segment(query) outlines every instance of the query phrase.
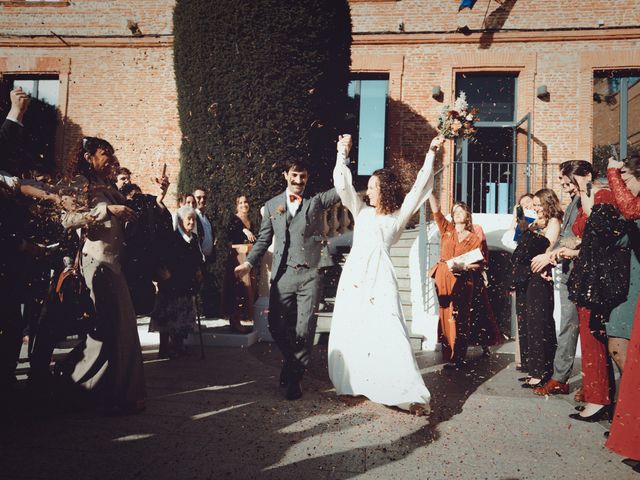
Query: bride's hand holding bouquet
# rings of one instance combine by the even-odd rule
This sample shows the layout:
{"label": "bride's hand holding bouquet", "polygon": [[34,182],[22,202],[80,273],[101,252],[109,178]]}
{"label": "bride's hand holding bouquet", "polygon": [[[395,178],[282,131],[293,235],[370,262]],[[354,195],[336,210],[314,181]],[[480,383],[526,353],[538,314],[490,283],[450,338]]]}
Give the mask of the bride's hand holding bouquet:
{"label": "bride's hand holding bouquet", "polygon": [[446,139],[444,135],[440,134],[437,135],[437,136],[433,138],[430,144],[430,150],[437,152],[441,147],[444,143]]}

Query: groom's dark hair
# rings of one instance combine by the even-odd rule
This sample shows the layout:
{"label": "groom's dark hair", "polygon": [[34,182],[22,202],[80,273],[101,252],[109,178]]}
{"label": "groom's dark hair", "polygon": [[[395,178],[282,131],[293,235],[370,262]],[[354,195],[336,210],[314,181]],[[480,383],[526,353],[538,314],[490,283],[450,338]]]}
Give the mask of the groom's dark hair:
{"label": "groom's dark hair", "polygon": [[307,163],[301,160],[290,159],[285,162],[285,172],[289,173],[288,172],[292,170],[298,172],[305,172],[303,171],[309,172],[309,167]]}

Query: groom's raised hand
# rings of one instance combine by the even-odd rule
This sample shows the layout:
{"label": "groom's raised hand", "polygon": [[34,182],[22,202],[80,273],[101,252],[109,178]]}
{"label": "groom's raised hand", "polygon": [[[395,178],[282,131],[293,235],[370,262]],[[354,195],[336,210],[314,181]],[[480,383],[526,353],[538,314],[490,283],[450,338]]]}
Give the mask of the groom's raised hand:
{"label": "groom's raised hand", "polygon": [[338,152],[342,152],[345,159],[348,158],[349,154],[352,144],[352,139],[350,134],[344,134],[339,136],[338,140],[337,147]]}

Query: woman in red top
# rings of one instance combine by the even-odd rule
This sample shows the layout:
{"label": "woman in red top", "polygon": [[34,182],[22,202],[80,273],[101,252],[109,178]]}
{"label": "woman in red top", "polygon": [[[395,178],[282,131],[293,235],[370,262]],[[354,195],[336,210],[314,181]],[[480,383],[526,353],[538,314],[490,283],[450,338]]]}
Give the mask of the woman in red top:
{"label": "woman in red top", "polygon": [[[581,343],[583,380],[582,384],[584,399],[586,404],[580,413],[569,415],[574,419],[591,422],[598,421],[608,410],[608,406],[612,405],[611,392],[612,366],[608,355],[606,342],[598,340],[590,330],[589,321],[591,312],[589,308],[577,306],[579,319],[580,343]],[[592,173],[582,175],[578,172],[573,175],[572,180],[577,186],[581,200],[581,207],[572,229],[575,235],[582,238],[593,205],[601,203],[615,204],[612,193],[604,185],[596,183],[592,184]],[[556,257],[565,258],[574,258],[578,256],[580,250],[561,247],[556,253]]]}
{"label": "woman in red top", "polygon": [[[640,404],[638,400],[638,393],[640,389],[640,301],[634,315],[634,324],[624,366],[624,372],[621,378],[619,395],[614,417],[606,447],[621,455],[629,457],[635,460],[640,460]],[[618,208],[626,219],[633,220],[640,219],[640,157],[632,156],[624,163],[610,160],[608,171],[609,184],[615,198]]]}
{"label": "woman in red top", "polygon": [[439,334],[442,344],[443,358],[447,363],[444,368],[463,368],[467,349],[471,321],[470,317],[474,286],[473,272],[482,268],[479,263],[468,265],[455,264],[449,269],[446,261],[480,247],[482,241],[473,231],[472,217],[470,209],[465,203],[457,202],[453,205],[451,212],[452,221],[447,221],[441,211],[437,198],[432,194],[429,200],[434,219],[439,228],[441,237],[440,260],[430,271],[430,276],[434,279],[439,302]]}

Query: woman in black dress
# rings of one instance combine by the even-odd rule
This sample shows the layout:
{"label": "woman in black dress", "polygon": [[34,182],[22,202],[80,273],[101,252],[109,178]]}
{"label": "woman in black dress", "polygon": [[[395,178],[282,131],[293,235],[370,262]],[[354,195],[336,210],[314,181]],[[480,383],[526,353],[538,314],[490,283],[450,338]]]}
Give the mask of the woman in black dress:
{"label": "woman in black dress", "polygon": [[512,256],[517,292],[524,296],[525,302],[519,302],[518,323],[522,368],[528,375],[522,379],[524,388],[531,388],[548,380],[553,372],[553,364],[557,343],[554,318],[553,281],[550,267],[539,273],[532,272],[530,262],[536,255],[550,251],[555,245],[559,237],[562,215],[562,211],[556,194],[551,189],[541,189],[534,195],[533,206],[538,218],[529,226],[523,225],[523,233]]}
{"label": "woman in black dress", "polygon": [[253,318],[253,306],[256,294],[256,283],[254,274],[249,274],[238,280],[234,274],[235,267],[243,263],[256,238],[252,230],[252,224],[249,216],[250,204],[247,196],[241,195],[236,198],[236,213],[230,217],[228,224],[227,237],[230,244],[224,286],[225,294],[223,298],[224,310],[230,321],[231,329],[238,333],[246,333],[252,329],[241,324],[241,320],[249,320]]}

